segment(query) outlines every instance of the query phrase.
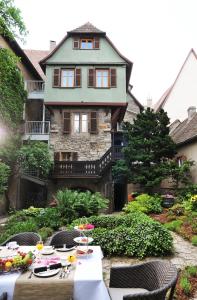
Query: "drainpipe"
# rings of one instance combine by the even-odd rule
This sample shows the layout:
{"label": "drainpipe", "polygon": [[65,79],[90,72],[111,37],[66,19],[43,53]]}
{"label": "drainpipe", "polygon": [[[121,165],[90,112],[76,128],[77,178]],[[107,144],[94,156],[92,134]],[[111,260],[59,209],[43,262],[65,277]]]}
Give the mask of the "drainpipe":
{"label": "drainpipe", "polygon": [[42,125],[42,134],[46,133],[45,132],[45,106],[43,101],[43,109],[42,122],[43,122]]}

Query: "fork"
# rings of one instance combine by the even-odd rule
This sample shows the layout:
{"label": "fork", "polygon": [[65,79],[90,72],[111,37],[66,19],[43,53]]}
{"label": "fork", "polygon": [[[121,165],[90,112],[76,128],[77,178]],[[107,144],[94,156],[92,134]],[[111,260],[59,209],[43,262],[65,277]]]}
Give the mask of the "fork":
{"label": "fork", "polygon": [[32,279],[31,278],[33,274],[33,271],[32,270],[28,277],[28,279]]}
{"label": "fork", "polygon": [[61,271],[59,277],[59,279],[62,279],[63,278],[64,268],[62,266]]}

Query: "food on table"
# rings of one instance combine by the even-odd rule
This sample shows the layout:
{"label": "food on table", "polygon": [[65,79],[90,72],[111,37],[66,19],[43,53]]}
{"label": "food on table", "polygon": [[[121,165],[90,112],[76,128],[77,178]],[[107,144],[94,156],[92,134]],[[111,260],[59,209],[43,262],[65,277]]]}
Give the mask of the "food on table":
{"label": "food on table", "polygon": [[68,262],[72,263],[76,262],[76,256],[75,255],[71,255],[67,257]]}
{"label": "food on table", "polygon": [[25,253],[18,251],[17,255],[13,256],[14,257],[0,258],[0,272],[5,271],[10,271],[20,269],[24,269],[28,268],[28,266],[32,264],[33,260],[33,254],[31,251],[27,253]]}
{"label": "food on table", "polygon": [[93,250],[92,249],[88,249],[87,251],[87,249],[85,250],[77,249],[76,254],[79,255],[84,255],[93,253]]}
{"label": "food on table", "polygon": [[94,225],[92,224],[80,224],[79,226],[78,224],[78,229],[83,230],[89,230],[94,229]]}

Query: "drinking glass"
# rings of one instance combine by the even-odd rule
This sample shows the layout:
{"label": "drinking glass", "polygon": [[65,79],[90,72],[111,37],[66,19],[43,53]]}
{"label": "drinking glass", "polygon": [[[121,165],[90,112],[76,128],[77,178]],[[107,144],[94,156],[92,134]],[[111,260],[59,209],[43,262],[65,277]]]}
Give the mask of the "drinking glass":
{"label": "drinking glass", "polygon": [[38,250],[38,257],[41,258],[41,251],[43,248],[43,241],[38,241],[36,245],[36,249]]}

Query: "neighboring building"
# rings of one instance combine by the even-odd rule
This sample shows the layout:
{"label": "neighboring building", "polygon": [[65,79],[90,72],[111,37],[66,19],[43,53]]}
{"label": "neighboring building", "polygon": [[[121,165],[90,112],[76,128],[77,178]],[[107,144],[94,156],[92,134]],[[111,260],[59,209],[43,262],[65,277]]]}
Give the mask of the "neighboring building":
{"label": "neighboring building", "polygon": [[[130,110],[127,113],[127,119],[132,122],[133,117],[139,112],[142,107],[134,97],[128,90],[129,82],[133,63],[123,56],[115,47],[103,31],[99,30],[90,23],[87,23],[82,26],[74,30],[68,32],[66,36],[49,55],[40,62],[46,76],[44,95],[44,103],[50,114],[51,126],[49,138],[50,149],[54,154],[54,170],[49,187],[50,193],[54,193],[58,188],[77,188],[83,190],[99,191],[108,198],[111,199],[110,206],[110,210],[121,208],[127,196],[126,183],[117,188],[112,177],[111,169],[115,160],[121,158],[122,139],[117,131],[117,125],[121,123],[124,117],[128,102]],[[115,196],[118,189],[118,197]]]}
{"label": "neighboring building", "polygon": [[154,108],[157,112],[161,107],[166,111],[170,119],[171,123],[178,119],[182,121],[187,117],[186,113],[188,106],[196,106],[197,96],[197,56],[194,50],[191,49],[173,84],[163,95],[159,101],[155,104]]}
{"label": "neighboring building", "polygon": [[196,107],[193,106],[188,108],[188,118],[186,119],[182,122],[178,121],[176,121],[171,125],[171,129],[170,134],[173,140],[177,145],[177,150],[178,152],[176,156],[179,163],[180,165],[184,159],[185,161],[185,159],[194,161],[195,163],[191,170],[192,179],[193,183],[197,183],[197,116]]}

